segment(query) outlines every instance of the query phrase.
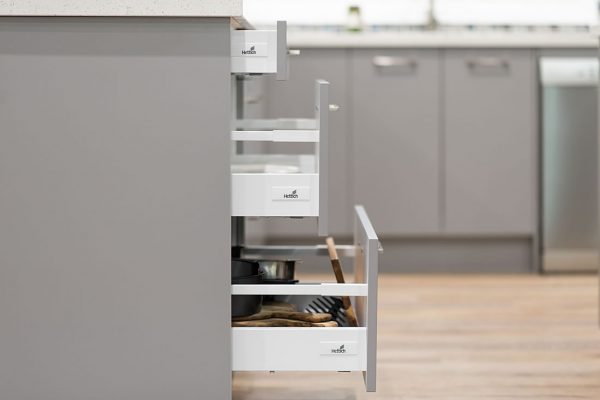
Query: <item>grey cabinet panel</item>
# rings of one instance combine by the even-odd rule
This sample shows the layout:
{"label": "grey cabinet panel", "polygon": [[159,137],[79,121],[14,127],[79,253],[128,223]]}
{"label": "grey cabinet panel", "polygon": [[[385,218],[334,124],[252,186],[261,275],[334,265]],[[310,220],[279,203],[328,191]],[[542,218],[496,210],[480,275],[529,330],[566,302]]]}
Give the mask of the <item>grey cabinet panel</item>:
{"label": "grey cabinet panel", "polygon": [[366,207],[376,228],[382,235],[407,234],[426,234],[439,232],[440,226],[439,202],[440,196],[439,168],[440,140],[440,81],[440,64],[438,50],[356,50],[353,55],[352,74],[352,129],[354,201]]}
{"label": "grey cabinet panel", "polygon": [[230,222],[229,138],[230,112],[230,23],[228,18],[0,18],[0,399],[91,400],[230,399]]}
{"label": "grey cabinet panel", "polygon": [[267,113],[266,107],[267,103],[266,98],[266,76],[253,76],[245,78],[244,83],[243,106],[244,118],[265,118]]}
{"label": "grey cabinet panel", "polygon": [[[350,196],[348,166],[349,131],[347,118],[349,114],[348,105],[348,52],[344,50],[303,50],[300,55],[290,59],[290,79],[286,81],[278,81],[273,77],[268,77],[266,87],[267,117],[272,118],[292,117],[314,118],[315,112],[315,79],[324,79],[330,82],[330,102],[340,105],[340,111],[330,113],[329,130],[330,149],[329,164],[330,179],[329,194],[329,217],[330,233],[350,236],[352,232],[352,202]],[[272,217],[267,224],[270,235],[301,236],[308,236],[312,237],[316,235],[316,220],[311,218],[300,220],[292,220]],[[309,145],[272,144],[268,147],[270,152],[302,153],[311,153],[315,150]]]}
{"label": "grey cabinet panel", "polygon": [[445,129],[445,232],[465,234],[530,234],[534,232],[535,194],[537,189],[535,169],[536,161],[536,87],[535,58],[531,50],[450,50],[445,53],[445,91],[444,95],[445,111],[444,125]]}

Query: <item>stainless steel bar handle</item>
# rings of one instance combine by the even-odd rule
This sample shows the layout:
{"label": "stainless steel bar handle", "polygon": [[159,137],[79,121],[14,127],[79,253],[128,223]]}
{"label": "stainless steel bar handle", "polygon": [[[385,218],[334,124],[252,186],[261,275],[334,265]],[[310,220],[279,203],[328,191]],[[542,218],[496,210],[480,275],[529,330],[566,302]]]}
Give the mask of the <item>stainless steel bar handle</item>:
{"label": "stainless steel bar handle", "polygon": [[288,55],[293,56],[297,56],[301,54],[301,50],[297,49],[289,49],[288,51]]}
{"label": "stainless steel bar handle", "polygon": [[252,96],[244,97],[244,103],[247,104],[256,104],[261,102],[263,98],[263,96],[261,95],[255,95],[257,96]]}
{"label": "stainless steel bar handle", "polygon": [[418,64],[416,60],[411,58],[405,57],[380,56],[375,56],[372,61],[373,65],[380,68],[393,67],[406,67],[415,68]]}
{"label": "stainless steel bar handle", "polygon": [[507,60],[499,57],[478,57],[476,58],[471,58],[466,60],[466,63],[469,68],[508,68],[510,64]]}

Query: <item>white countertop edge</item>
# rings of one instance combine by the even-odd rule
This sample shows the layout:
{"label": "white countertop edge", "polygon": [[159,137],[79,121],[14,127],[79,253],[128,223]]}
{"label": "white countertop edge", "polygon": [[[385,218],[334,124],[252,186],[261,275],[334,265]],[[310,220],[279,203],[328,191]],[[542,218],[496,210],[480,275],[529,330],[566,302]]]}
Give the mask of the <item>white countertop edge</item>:
{"label": "white countertop edge", "polygon": [[0,16],[125,16],[148,17],[238,17],[243,15],[242,0],[0,0]]}
{"label": "white countertop edge", "polygon": [[288,43],[289,47],[308,48],[429,48],[450,47],[473,48],[489,47],[522,48],[596,48],[600,45],[597,33],[520,33],[504,32],[500,33],[486,32],[407,32],[351,33],[309,32],[288,32]]}

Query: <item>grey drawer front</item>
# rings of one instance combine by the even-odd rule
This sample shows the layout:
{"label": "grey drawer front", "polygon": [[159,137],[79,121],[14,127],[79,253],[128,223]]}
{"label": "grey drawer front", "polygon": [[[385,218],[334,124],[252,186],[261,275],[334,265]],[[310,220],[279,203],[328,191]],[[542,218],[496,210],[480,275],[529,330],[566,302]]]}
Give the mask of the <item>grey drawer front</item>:
{"label": "grey drawer front", "polygon": [[352,72],[352,118],[354,200],[367,208],[381,235],[438,233],[439,229],[440,160],[440,62],[437,50],[381,50],[356,50],[353,55]]}
{"label": "grey drawer front", "polygon": [[445,231],[449,233],[472,234],[529,234],[534,233],[536,177],[536,79],[534,53],[529,50],[450,50],[445,53],[444,137],[445,145]]}
{"label": "grey drawer front", "polygon": [[368,285],[368,297],[356,297],[356,308],[359,325],[367,328],[367,369],[364,373],[365,386],[368,392],[376,392],[377,361],[377,312],[379,240],[375,231],[363,206],[355,206],[355,223],[354,244],[357,249],[355,260],[355,282],[366,282]]}

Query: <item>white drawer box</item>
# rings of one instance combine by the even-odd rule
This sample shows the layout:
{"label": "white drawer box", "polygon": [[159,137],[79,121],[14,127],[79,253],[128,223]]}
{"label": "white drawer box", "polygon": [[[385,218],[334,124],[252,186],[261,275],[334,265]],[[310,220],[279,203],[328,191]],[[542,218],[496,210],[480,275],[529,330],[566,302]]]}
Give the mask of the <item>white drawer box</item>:
{"label": "white drawer box", "polygon": [[266,142],[309,143],[314,144],[314,153],[305,155],[249,154],[233,154],[231,159],[232,183],[232,207],[231,216],[236,217],[318,217],[318,233],[322,236],[328,235],[328,161],[329,141],[328,130],[329,108],[328,95],[329,83],[318,79],[315,83],[315,118],[310,120],[305,119],[261,120],[236,120],[231,135],[233,143],[253,141]]}
{"label": "white drawer box", "polygon": [[[294,217],[319,217],[319,175],[316,171],[315,157],[311,155],[290,156],[266,155],[262,156],[250,155],[238,155],[233,157],[232,172],[232,216],[245,216],[262,217],[271,216]],[[294,171],[289,174],[285,171]]]}
{"label": "white drawer box", "polygon": [[231,72],[234,74],[276,74],[278,80],[287,80],[289,75],[289,70],[287,40],[287,27],[284,21],[277,22],[277,30],[235,30],[231,32]]}
{"label": "white drawer box", "polygon": [[234,371],[365,371],[367,367],[367,328],[232,328],[232,359]]}
{"label": "white drawer box", "polygon": [[[257,294],[290,295],[298,310],[302,310],[318,296],[350,296],[356,312],[359,327],[313,328],[260,328],[238,327],[232,328],[232,371],[362,371],[367,391],[372,392],[376,390],[377,350],[377,310],[379,241],[363,207],[355,206],[355,219],[354,244],[350,246],[339,246],[343,256],[354,257],[354,284],[318,283],[299,283],[295,285],[232,285],[232,295]],[[243,254],[250,258],[276,257],[281,258],[297,258],[303,254],[327,255],[327,248],[323,246],[246,246]]]}

